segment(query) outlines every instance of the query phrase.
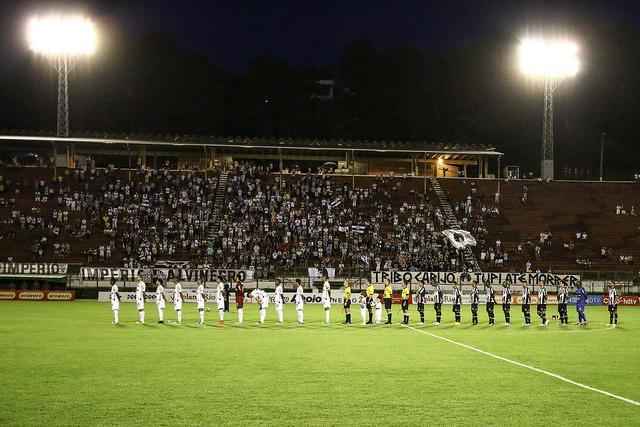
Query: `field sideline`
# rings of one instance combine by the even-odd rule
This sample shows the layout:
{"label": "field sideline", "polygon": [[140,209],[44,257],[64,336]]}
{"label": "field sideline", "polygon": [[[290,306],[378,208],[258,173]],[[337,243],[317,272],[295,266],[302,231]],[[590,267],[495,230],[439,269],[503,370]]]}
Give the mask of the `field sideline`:
{"label": "field sideline", "polygon": [[[469,306],[463,306],[463,325],[454,326],[450,306],[443,307],[444,323],[437,327],[416,325],[412,306],[412,330],[399,325],[399,306],[394,306],[394,326],[362,327],[357,306],[354,314],[355,326],[321,325],[322,311],[320,305],[306,305],[304,327],[296,326],[293,305],[286,305],[285,326],[275,325],[275,312],[270,305],[266,325],[256,326],[257,311],[254,305],[245,307],[245,327],[234,326],[234,307],[225,328],[215,326],[216,310],[207,313],[207,328],[196,328],[196,305],[186,304],[184,325],[157,325],[155,305],[147,304],[147,325],[136,325],[134,304],[122,304],[120,327],[111,326],[110,304],[78,300],[72,303],[0,302],[0,425],[340,425],[640,425],[640,407],[474,351],[449,341],[474,347],[484,352],[560,375],[576,382],[640,402],[640,309],[620,306],[620,328],[608,330],[606,307],[588,307],[589,327],[585,329],[572,325],[562,330],[555,320],[547,327],[521,328],[520,306],[512,306],[513,327],[504,328],[501,310],[496,306],[497,327],[487,327],[485,313],[481,310],[479,326],[471,327]],[[332,322],[342,322],[344,318],[341,306],[333,306]],[[427,321],[433,321],[433,308],[428,306]],[[575,308],[570,306],[570,321],[575,321]],[[174,313],[167,309],[170,320]]]}

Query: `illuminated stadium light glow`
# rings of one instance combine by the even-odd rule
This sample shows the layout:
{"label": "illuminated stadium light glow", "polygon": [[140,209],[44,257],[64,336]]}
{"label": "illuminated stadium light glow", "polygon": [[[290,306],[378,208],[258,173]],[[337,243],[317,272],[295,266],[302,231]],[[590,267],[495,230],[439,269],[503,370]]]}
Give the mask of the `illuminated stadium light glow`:
{"label": "illuminated stadium light glow", "polygon": [[97,33],[93,22],[88,18],[78,15],[49,15],[32,17],[27,23],[27,38],[29,47],[33,52],[47,56],[74,56],[91,55],[95,53],[97,46]]}
{"label": "illuminated stadium light glow", "polygon": [[90,56],[94,54],[97,48],[97,34],[95,26],[90,19],[77,14],[52,14],[43,16],[36,15],[27,21],[27,41],[30,50],[37,54],[52,60],[58,74],[58,100],[57,123],[57,136],[69,137],[69,102],[68,98],[69,74],[72,69],[77,58]]}
{"label": "illuminated stadium light glow", "polygon": [[544,81],[544,113],[542,139],[541,177],[545,179],[554,179],[554,119],[553,104],[554,92],[562,80],[574,77],[580,72],[581,64],[578,54],[580,49],[576,43],[565,39],[547,39],[540,37],[529,37],[522,40],[518,47],[517,58],[520,71],[529,78],[538,79]]}
{"label": "illuminated stadium light glow", "polygon": [[580,70],[581,65],[578,56],[579,49],[577,44],[573,42],[565,40],[546,40],[542,38],[527,38],[522,41],[518,50],[518,58],[520,70],[526,75],[534,78],[555,79],[561,79],[575,76]]}

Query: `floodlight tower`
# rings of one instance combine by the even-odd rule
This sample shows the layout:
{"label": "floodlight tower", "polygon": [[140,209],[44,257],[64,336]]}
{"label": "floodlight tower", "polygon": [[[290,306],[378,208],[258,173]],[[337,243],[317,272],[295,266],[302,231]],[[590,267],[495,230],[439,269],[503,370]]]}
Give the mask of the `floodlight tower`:
{"label": "floodlight tower", "polygon": [[527,38],[521,42],[518,53],[520,70],[529,77],[544,80],[544,110],[541,157],[541,178],[546,179],[554,179],[554,122],[553,101],[554,93],[560,83],[565,79],[573,77],[580,71],[580,61],[578,57],[578,47],[574,42],[558,39],[547,40],[540,38]]}
{"label": "floodlight tower", "polygon": [[97,38],[95,27],[91,20],[79,15],[52,14],[54,15],[38,16],[32,17],[27,23],[27,39],[30,50],[51,60],[58,75],[57,132],[57,136],[65,137],[69,136],[69,106],[68,93],[69,81],[68,76],[75,64],[76,58],[89,56],[96,52]]}

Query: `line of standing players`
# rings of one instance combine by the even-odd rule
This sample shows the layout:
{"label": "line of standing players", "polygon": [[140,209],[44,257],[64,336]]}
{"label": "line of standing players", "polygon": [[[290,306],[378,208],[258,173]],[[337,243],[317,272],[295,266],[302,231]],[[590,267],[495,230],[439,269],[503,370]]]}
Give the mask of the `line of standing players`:
{"label": "line of standing players", "polygon": [[[560,325],[569,325],[568,314],[569,288],[565,284],[558,288],[557,301],[558,316],[552,316],[560,320]],[[537,290],[536,312],[542,326],[548,326],[549,322],[547,315],[548,292],[545,284],[540,284]],[[583,326],[587,325],[586,308],[588,295],[582,284],[578,283],[576,290],[576,307],[578,318],[577,325]],[[486,298],[485,307],[490,327],[495,325],[495,317],[496,293],[491,285],[487,283],[482,291]],[[380,306],[372,284],[361,296],[362,301],[361,310],[366,306],[369,316],[367,324],[373,323],[373,309]],[[618,320],[617,306],[619,301],[616,289],[613,283],[609,283],[608,290],[608,310],[610,314],[609,326],[616,327]],[[523,326],[527,327],[531,326],[531,311],[532,293],[525,283],[522,287],[521,308],[523,315]],[[444,294],[439,284],[434,284],[431,291],[435,315],[433,325],[439,325],[442,320],[442,305],[444,301]],[[511,326],[511,305],[513,298],[510,286],[506,283],[502,288],[500,299],[506,326]],[[422,282],[415,295],[417,308],[420,318],[420,324],[425,324],[425,305],[427,304],[429,292],[426,283]],[[472,325],[478,325],[478,312],[480,304],[480,291],[477,281],[473,281],[470,295]],[[452,306],[455,323],[460,325],[461,321],[462,290],[460,284],[454,284]],[[385,281],[383,293],[384,306],[387,313],[387,320],[385,324],[392,324],[392,288],[389,281]],[[403,315],[403,324],[409,324],[409,283],[405,280],[401,295],[401,300]],[[363,313],[363,324],[365,318]]]}
{"label": "line of standing players", "polygon": [[[382,323],[382,303],[371,282],[358,298],[363,324]],[[229,287],[220,282],[216,290],[216,301],[219,314],[219,323],[224,325],[224,313],[229,311]],[[548,326],[547,309],[548,294],[545,284],[538,286],[536,310],[542,326]],[[568,324],[568,310],[569,292],[568,287],[563,285],[558,289],[558,318],[563,326]],[[587,301],[587,292],[579,282],[576,292],[576,308],[578,315],[578,325],[587,325],[585,310]],[[495,314],[496,296],[492,286],[486,283],[483,291],[486,297],[485,305],[490,327],[495,325]],[[608,292],[608,308],[610,315],[609,325],[616,327],[618,320],[617,306],[619,302],[615,286],[610,282]],[[444,301],[444,294],[439,284],[434,283],[432,293],[435,315],[434,325],[440,325],[442,318],[442,305]],[[525,283],[522,287],[521,304],[525,327],[531,326],[531,292]],[[501,303],[506,326],[511,326],[511,308],[512,296],[510,286],[505,284],[502,288]],[[429,293],[423,281],[416,293],[416,303],[421,325],[425,323],[425,308]],[[470,294],[472,325],[478,325],[478,311],[480,303],[480,289],[474,280]],[[454,284],[452,308],[456,325],[461,323],[462,290],[460,284]],[[264,323],[270,295],[257,288],[252,294],[259,304],[259,323]],[[409,325],[409,301],[410,295],[409,282],[405,280],[401,295],[402,324]],[[144,303],[145,283],[140,278],[136,288],[136,302],[138,314],[138,323],[144,324]],[[386,324],[392,324],[392,305],[393,289],[387,279],[383,292],[383,301],[387,316]],[[296,279],[298,287],[293,301],[296,305],[298,323],[303,324],[304,293],[300,279]],[[158,323],[164,323],[165,291],[161,281],[157,281],[156,304],[158,308]],[[196,291],[196,301],[200,325],[204,326],[205,298],[204,283],[200,283]],[[282,284],[278,279],[275,294],[276,311],[278,315],[278,323],[283,323],[284,292]],[[243,323],[244,285],[238,280],[235,289],[238,322]],[[351,324],[351,282],[346,280],[343,298],[346,324]],[[114,280],[112,280],[111,299],[114,318],[112,323],[119,324],[120,297]],[[176,283],[174,293],[174,304],[178,325],[182,320],[182,303],[184,299],[180,283]],[[322,299],[325,313],[325,323],[330,324],[330,287],[328,279],[324,280]]]}

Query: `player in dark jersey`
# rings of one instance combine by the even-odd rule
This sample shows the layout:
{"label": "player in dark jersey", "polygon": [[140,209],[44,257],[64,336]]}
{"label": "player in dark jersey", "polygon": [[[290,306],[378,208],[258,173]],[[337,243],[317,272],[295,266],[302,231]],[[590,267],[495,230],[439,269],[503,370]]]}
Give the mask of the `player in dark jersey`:
{"label": "player in dark jersey", "polygon": [[243,314],[244,292],[244,286],[241,280],[237,279],[235,286],[235,299],[237,310],[237,317],[238,323],[243,323]]}
{"label": "player in dark jersey", "polygon": [[434,307],[436,319],[433,323],[435,325],[439,325],[441,321],[441,310],[443,299],[443,293],[441,288],[439,284],[434,284],[434,290],[433,294],[434,302]]}
{"label": "player in dark jersey", "polygon": [[471,300],[472,323],[472,325],[478,325],[478,318],[479,296],[479,291],[477,285],[479,284],[474,280],[472,284],[472,288],[470,296]]}
{"label": "player in dark jersey", "polygon": [[494,308],[496,302],[495,299],[495,294],[490,284],[485,284],[486,302],[486,311],[488,315],[490,327],[495,325]]}
{"label": "player in dark jersey", "polygon": [[417,291],[416,294],[417,311],[419,312],[420,318],[420,323],[424,325],[425,319],[424,314],[425,304],[427,300],[427,291],[425,281],[422,281],[421,286]]}
{"label": "player in dark jersey", "polygon": [[566,285],[561,285],[558,291],[558,312],[561,325],[564,324],[568,325],[568,310],[567,306],[568,300],[568,289]]}
{"label": "player in dark jersey", "polygon": [[617,327],[618,317],[617,307],[618,303],[618,296],[613,282],[610,282],[608,289],[608,310],[610,314],[610,319],[609,326],[613,327]]}
{"label": "player in dark jersey", "polygon": [[542,326],[547,326],[549,322],[546,317],[547,303],[547,291],[544,283],[541,283],[538,289],[537,313],[541,320]]}
{"label": "player in dark jersey", "polygon": [[524,318],[524,326],[527,327],[531,325],[531,319],[530,308],[531,298],[529,289],[527,284],[525,283],[522,288],[522,303],[521,307]]}
{"label": "player in dark jersey", "polygon": [[505,319],[505,326],[511,326],[510,317],[511,296],[511,292],[509,284],[504,284],[502,294],[502,307]]}
{"label": "player in dark jersey", "polygon": [[461,321],[461,313],[462,293],[459,284],[453,284],[453,309],[455,320],[456,325],[459,325]]}

